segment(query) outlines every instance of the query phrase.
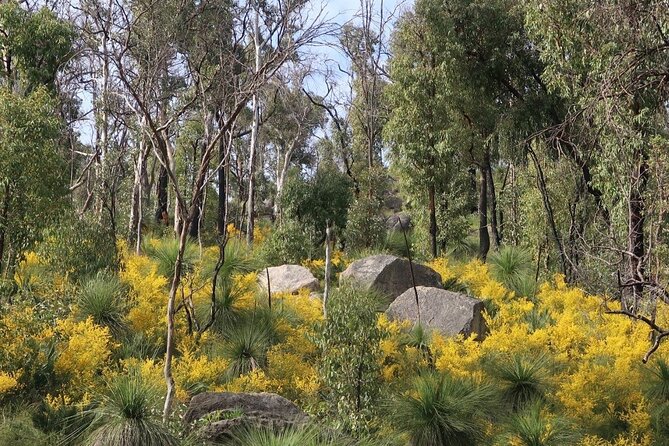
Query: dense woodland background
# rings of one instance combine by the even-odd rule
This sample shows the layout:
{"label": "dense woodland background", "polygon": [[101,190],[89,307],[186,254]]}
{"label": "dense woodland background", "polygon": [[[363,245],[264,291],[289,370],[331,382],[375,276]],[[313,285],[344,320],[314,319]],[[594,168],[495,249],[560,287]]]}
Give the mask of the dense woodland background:
{"label": "dense woodland background", "polygon": [[[0,440],[10,444],[203,444],[177,421],[190,397],[204,390],[273,391],[288,397],[331,428],[284,432],[305,444],[585,444],[665,444],[669,435],[669,348],[661,343],[669,334],[669,232],[669,2],[665,0],[419,0],[390,8],[381,1],[361,0],[351,20],[329,16],[326,6],[306,0],[256,1],[207,0],[50,0],[0,3],[0,384]],[[322,280],[331,267],[336,274],[354,259],[385,251],[429,264],[441,274],[446,287],[486,300],[491,335],[483,341],[448,339],[383,319],[362,291],[333,285],[328,317],[308,296],[275,298],[293,309],[289,318],[254,290],[256,270],[287,263],[305,264]],[[126,396],[142,407],[135,412],[119,411]],[[247,444],[297,444],[256,437]],[[324,263],[326,237],[334,251]]]}

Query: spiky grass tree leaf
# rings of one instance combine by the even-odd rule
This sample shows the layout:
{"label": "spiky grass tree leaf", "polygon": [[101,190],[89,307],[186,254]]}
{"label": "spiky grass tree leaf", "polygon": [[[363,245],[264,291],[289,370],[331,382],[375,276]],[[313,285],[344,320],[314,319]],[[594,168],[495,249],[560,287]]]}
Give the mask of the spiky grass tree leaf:
{"label": "spiky grass tree leaf", "polygon": [[477,238],[473,237],[467,237],[456,241],[448,247],[447,256],[456,259],[470,259],[476,256],[478,252],[479,246],[479,242]]}
{"label": "spiky grass tree leaf", "polygon": [[229,361],[227,373],[230,378],[235,378],[241,375],[266,366],[266,358],[267,352],[272,344],[272,336],[273,328],[266,319],[249,317],[247,316],[237,325],[227,330],[225,334],[226,342],[221,351],[222,356]]}
{"label": "spiky grass tree leaf", "polygon": [[310,424],[302,426],[295,426],[281,430],[273,430],[265,428],[255,428],[247,426],[236,433],[229,444],[236,446],[383,446],[390,445],[390,443],[371,439],[354,439],[344,436],[340,433],[317,425]]}
{"label": "spiky grass tree leaf", "polygon": [[95,407],[88,412],[94,417],[85,440],[85,445],[96,446],[176,446],[178,443],[164,425],[155,419],[160,399],[159,390],[151,384],[144,382],[138,372],[133,372],[116,377],[109,382],[105,391],[100,397]]}
{"label": "spiky grass tree leaf", "polygon": [[[179,240],[172,238],[163,238],[150,240],[143,242],[143,250],[145,254],[157,261],[158,265],[158,273],[166,277],[172,277],[175,268],[179,250]],[[183,257],[182,269],[184,273],[190,272],[193,268],[198,255],[196,247],[191,243],[187,243],[185,249]]]}
{"label": "spiky grass tree leaf", "polygon": [[322,438],[317,429],[312,427],[303,427],[301,428],[292,428],[279,431],[274,431],[270,429],[260,428],[247,428],[243,429],[234,436],[230,445],[243,446],[327,446],[336,444]]}
{"label": "spiky grass tree leaf", "polygon": [[528,404],[537,401],[543,401],[546,392],[549,385],[548,362],[546,356],[542,355],[537,357],[524,357],[519,355],[515,355],[510,358],[496,359],[493,363],[491,373],[501,381],[502,387],[502,396],[505,402],[510,405],[513,411],[519,411]]}
{"label": "spiky grass tree leaf", "polygon": [[530,333],[532,333],[547,326],[554,324],[554,321],[551,317],[550,312],[546,308],[540,309],[535,306],[530,312],[525,315],[523,319],[528,325]]}
{"label": "spiky grass tree leaf", "polygon": [[537,401],[528,406],[520,412],[513,415],[509,420],[507,424],[507,431],[501,438],[498,444],[503,445],[511,444],[521,446],[568,446],[579,443],[579,435],[572,425],[565,419],[559,416],[553,415],[544,410],[541,403]]}
{"label": "spiky grass tree leaf", "polygon": [[663,403],[669,401],[669,364],[663,359],[656,359],[652,364],[646,367],[647,372],[646,389],[646,393],[650,399]]}
{"label": "spiky grass tree leaf", "polygon": [[503,246],[499,251],[492,254],[488,257],[488,262],[491,272],[495,278],[503,283],[509,288],[515,291],[526,298],[527,293],[533,294],[536,290],[533,291],[530,286],[533,280],[532,273],[532,256],[525,250],[519,247],[511,246]]}
{"label": "spiky grass tree leaf", "polygon": [[[234,275],[250,272],[255,269],[255,264],[248,247],[244,242],[233,238],[228,241],[225,248],[225,258],[217,277],[216,290],[216,311],[213,329],[220,333],[228,328],[237,324],[242,316],[241,312],[235,307],[235,303],[242,295],[250,290],[234,286]],[[211,307],[211,301],[205,301],[196,306],[196,312],[199,320],[206,320],[210,317]],[[203,277],[213,277],[216,264],[211,262],[204,267],[202,273]]]}
{"label": "spiky grass tree leaf", "polygon": [[416,378],[409,392],[392,400],[388,408],[388,414],[395,427],[407,436],[412,446],[437,446],[442,445],[465,446],[476,445],[483,439],[486,421],[495,413],[497,405],[494,390],[488,385],[477,385],[467,380],[457,379],[445,374],[429,373]]}
{"label": "spiky grass tree leaf", "polygon": [[90,316],[96,324],[109,327],[114,334],[119,335],[125,331],[126,325],[124,320],[127,306],[126,300],[127,288],[119,279],[116,275],[106,272],[99,272],[96,276],[83,283],[79,292],[77,302],[80,316],[84,319]]}
{"label": "spiky grass tree leaf", "polygon": [[399,339],[401,345],[415,348],[422,353],[430,367],[434,367],[434,358],[431,350],[429,346],[432,338],[430,331],[425,329],[422,325],[417,324],[408,331],[402,334]]}

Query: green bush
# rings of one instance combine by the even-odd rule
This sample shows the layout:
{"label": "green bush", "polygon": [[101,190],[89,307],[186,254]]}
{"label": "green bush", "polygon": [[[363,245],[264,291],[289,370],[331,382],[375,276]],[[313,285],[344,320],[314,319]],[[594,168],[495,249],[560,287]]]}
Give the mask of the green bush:
{"label": "green bush", "polygon": [[[169,278],[173,276],[179,249],[179,240],[169,236],[150,242],[145,240],[142,247],[144,253],[158,262],[158,273]],[[198,255],[196,247],[191,243],[187,243],[184,251],[182,263],[182,273],[185,274],[192,270]]]}
{"label": "green bush", "polygon": [[28,413],[20,413],[7,418],[3,415],[0,421],[0,445],[22,445],[41,446],[54,445],[58,444],[57,439],[50,436],[36,428]]}
{"label": "green bush", "polygon": [[267,266],[275,266],[285,264],[300,264],[302,260],[310,258],[313,252],[313,239],[312,234],[295,220],[285,220],[274,229],[260,247],[259,256],[262,263]]}
{"label": "green bush", "polygon": [[507,432],[502,436],[500,444],[511,444],[521,446],[565,446],[577,444],[579,440],[579,435],[573,428],[564,418],[552,415],[544,410],[540,402],[535,402],[524,409],[522,412],[514,414],[507,423]]}
{"label": "green bush", "polygon": [[113,270],[117,265],[117,256],[115,242],[115,236],[106,228],[92,221],[80,220],[76,217],[70,217],[62,220],[44,231],[43,240],[38,246],[37,251],[40,257],[55,271],[68,274],[71,279],[77,281],[85,277],[90,277],[102,269]]}
{"label": "green bush", "polygon": [[353,251],[358,251],[373,248],[382,248],[385,240],[386,234],[385,220],[380,211],[379,204],[374,200],[361,195],[353,201],[348,213],[348,221],[344,233],[345,244],[348,250]]}
{"label": "green bush", "polygon": [[528,358],[516,355],[510,358],[505,358],[493,361],[492,374],[497,377],[501,384],[502,398],[510,407],[514,411],[519,411],[534,402],[544,400],[549,383],[549,375],[547,371],[547,362],[546,357],[542,356]]}
{"label": "green bush", "polygon": [[514,291],[517,296],[530,298],[534,298],[538,287],[532,270],[533,266],[531,254],[522,248],[514,246],[503,246],[499,251],[491,254],[488,258],[491,272],[495,278],[505,284],[506,287]]}
{"label": "green bush", "polygon": [[380,298],[376,293],[355,288],[349,284],[345,284],[333,291],[327,303],[327,317],[321,328],[316,340],[321,353],[320,374],[325,387],[332,411],[329,415],[333,418],[334,424],[345,431],[358,435],[367,431],[375,410],[380,391],[381,378],[379,364],[379,342],[382,337],[377,325],[377,308]]}
{"label": "green bush", "polygon": [[338,228],[344,228],[347,223],[348,208],[352,199],[350,179],[334,165],[325,164],[320,166],[314,177],[310,179],[304,179],[294,174],[287,179],[281,198],[281,205],[284,218],[299,221],[301,225],[315,237],[314,241],[318,242],[325,239],[326,225],[328,221]]}

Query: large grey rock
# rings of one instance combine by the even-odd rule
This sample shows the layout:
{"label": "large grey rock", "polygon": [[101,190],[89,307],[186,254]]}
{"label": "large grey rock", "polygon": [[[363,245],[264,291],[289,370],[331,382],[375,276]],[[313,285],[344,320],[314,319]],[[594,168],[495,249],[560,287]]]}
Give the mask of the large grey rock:
{"label": "large grey rock", "polygon": [[[319,291],[319,282],[307,268],[299,265],[283,265],[269,268],[270,286],[272,293],[279,292],[291,293],[292,294],[297,293],[300,289],[305,288],[312,291]],[[259,283],[263,288],[267,289],[267,274],[264,268],[258,274]]]}
{"label": "large grey rock", "polygon": [[[290,401],[278,395],[270,393],[242,393],[220,392],[204,392],[193,397],[184,416],[184,422],[189,424],[206,416],[212,417],[212,421],[202,427],[200,431],[201,436],[208,440],[219,441],[230,437],[234,429],[240,426],[262,427],[281,430],[291,425],[306,423],[309,418],[303,411]],[[212,413],[216,416],[207,415]]]}
{"label": "large grey rock", "polygon": [[[466,336],[474,335],[481,339],[485,336],[487,330],[483,316],[484,305],[482,301],[462,294],[437,288],[421,286],[417,288],[422,326],[450,336],[461,334]],[[414,289],[409,289],[403,293],[392,302],[386,312],[389,318],[396,320],[407,320],[416,323],[418,318]]]}
{"label": "large grey rock", "polygon": [[391,231],[406,231],[412,228],[412,222],[411,217],[407,214],[403,213],[400,213],[389,216],[386,220],[386,228]]}
{"label": "large grey rock", "polygon": [[[340,282],[350,281],[358,284],[367,289],[375,289],[388,299],[385,307],[397,297],[412,286],[412,281],[409,261],[392,255],[376,255],[352,262],[347,269],[340,274]],[[441,287],[441,277],[437,272],[426,266],[414,263],[413,267],[415,280],[417,286]]]}

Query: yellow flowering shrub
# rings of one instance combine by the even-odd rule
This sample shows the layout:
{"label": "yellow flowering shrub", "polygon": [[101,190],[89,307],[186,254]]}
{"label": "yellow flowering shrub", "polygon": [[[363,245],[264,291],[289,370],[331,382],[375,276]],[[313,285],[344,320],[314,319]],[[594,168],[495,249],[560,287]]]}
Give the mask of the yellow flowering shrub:
{"label": "yellow flowering shrub", "polygon": [[[350,264],[350,260],[345,254],[345,253],[339,250],[333,250],[331,255],[332,277],[333,281],[335,279],[337,274],[344,270]],[[302,262],[302,266],[308,268],[314,276],[320,280],[324,279],[325,275],[325,259],[308,259],[303,261]]]}
{"label": "yellow flowering shrub", "polygon": [[207,355],[203,354],[200,348],[192,343],[192,338],[188,337],[184,337],[177,350],[181,352],[178,356],[174,358],[173,369],[174,378],[177,385],[176,397],[185,403],[195,391],[210,390],[223,383],[225,374],[224,373],[228,366],[228,362],[222,358],[218,358],[210,359]]}
{"label": "yellow flowering shrub", "polygon": [[444,257],[438,257],[431,261],[426,264],[426,265],[440,274],[443,284],[457,277],[456,272],[450,267],[448,258]]}
{"label": "yellow flowering shrub", "polygon": [[24,259],[19,264],[14,273],[14,279],[17,285],[21,288],[30,288],[41,283],[42,271],[42,265],[36,252],[30,251],[24,254]]}
{"label": "yellow flowering shrub", "polygon": [[274,380],[270,379],[262,369],[256,369],[235,379],[230,382],[215,389],[217,391],[242,392],[272,392],[281,393],[281,387]]}
{"label": "yellow flowering shrub", "polygon": [[132,304],[127,316],[128,321],[133,331],[143,333],[150,339],[159,339],[164,335],[167,298],[168,279],[158,273],[158,266],[146,256],[133,254],[129,254],[124,260],[124,268],[120,273],[120,279],[130,287],[132,299]]}
{"label": "yellow flowering shrub", "polygon": [[455,271],[459,282],[467,285],[474,295],[481,299],[488,299],[498,306],[500,306],[507,302],[512,293],[505,288],[503,284],[493,279],[490,275],[488,265],[483,263],[479,260],[475,260],[462,266]]}
{"label": "yellow flowering shrub", "polygon": [[[552,368],[550,400],[560,408],[563,415],[587,432],[600,431],[614,432],[622,426],[628,426],[610,443],[594,436],[586,436],[581,444],[589,446],[604,445],[652,444],[650,408],[642,393],[645,372],[640,365],[641,359],[649,347],[649,328],[644,324],[621,316],[604,314],[603,298],[588,295],[580,289],[567,286],[562,275],[556,275],[551,283],[542,284],[534,301],[518,298],[490,277],[487,266],[477,260],[459,267],[458,280],[469,288],[475,296],[492,301],[496,307],[494,315],[485,314],[489,332],[482,342],[460,337],[450,338],[433,335],[431,345],[437,369],[458,376],[484,379],[487,373],[482,360],[489,357],[510,358],[517,354],[526,357],[548,356]],[[655,355],[667,359],[667,354],[661,349]],[[657,318],[668,318],[664,308]],[[611,303],[608,308],[616,309],[616,303]]]}
{"label": "yellow flowering shrub", "polygon": [[16,378],[11,374],[0,371],[0,398],[4,394],[18,387],[18,382]]}
{"label": "yellow flowering shrub", "polygon": [[241,239],[242,238],[242,234],[240,230],[239,229],[235,227],[234,223],[229,223],[226,228],[227,233],[230,238],[237,238]]}
{"label": "yellow flowering shrub", "polygon": [[4,382],[6,386],[16,381],[17,385],[11,387],[16,388],[22,383],[28,386],[31,374],[48,362],[48,346],[53,336],[53,332],[49,327],[49,320],[41,319],[32,306],[15,305],[0,318],[0,372],[5,378]]}
{"label": "yellow flowering shrub", "polygon": [[333,265],[337,271],[342,271],[348,267],[351,261],[348,257],[343,251],[334,249],[332,253],[332,257],[331,260]]}
{"label": "yellow flowering shrub", "polygon": [[316,278],[323,279],[325,275],[325,259],[307,259],[302,261],[301,265],[310,270],[310,271]]}
{"label": "yellow flowering shrub", "polygon": [[266,240],[268,236],[269,236],[271,231],[271,227],[268,225],[263,226],[255,225],[253,231],[253,237],[254,243],[261,243]]}
{"label": "yellow flowering shrub", "polygon": [[466,378],[472,376],[476,379],[482,378],[482,371],[476,370],[478,361],[480,360],[482,352],[481,344],[470,337],[465,339],[461,336],[450,338],[446,338],[438,334],[433,334],[431,347],[435,356],[435,367],[441,371],[448,372],[454,376]]}
{"label": "yellow flowering shrub", "polygon": [[235,309],[241,310],[244,309],[251,309],[255,308],[257,304],[256,297],[256,292],[258,288],[258,278],[257,273],[253,272],[245,274],[235,274],[232,278],[232,289],[231,294],[235,297],[233,305]]}
{"label": "yellow flowering shrub", "polygon": [[379,343],[381,374],[384,381],[390,384],[406,383],[413,375],[416,371],[418,367],[424,367],[428,365],[426,356],[415,347],[407,346],[403,341],[403,337],[411,328],[410,322],[406,321],[392,321],[387,318],[385,314],[381,314],[378,318],[377,325],[382,334],[382,338]]}
{"label": "yellow flowering shrub", "polygon": [[76,321],[72,319],[58,320],[56,324],[55,332],[60,340],[58,344],[58,357],[55,363],[55,372],[68,378],[72,389],[76,392],[82,392],[93,383],[95,378],[106,365],[111,355],[111,351],[114,346],[109,329],[95,324],[91,317],[83,321]]}

